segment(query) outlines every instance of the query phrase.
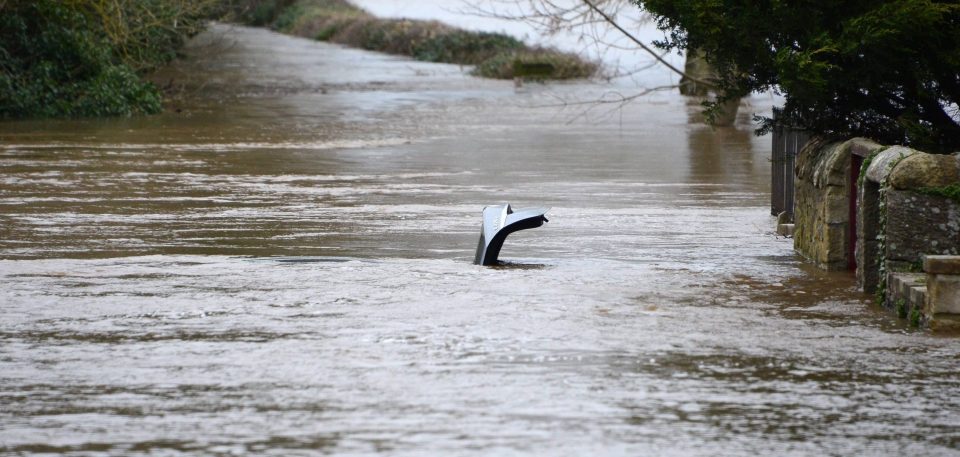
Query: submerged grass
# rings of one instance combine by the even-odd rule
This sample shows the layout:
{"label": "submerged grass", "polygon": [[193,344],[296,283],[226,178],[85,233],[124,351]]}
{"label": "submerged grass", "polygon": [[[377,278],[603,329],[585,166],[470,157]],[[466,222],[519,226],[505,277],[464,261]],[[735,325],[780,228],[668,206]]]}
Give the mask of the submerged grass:
{"label": "submerged grass", "polygon": [[589,77],[597,71],[597,65],[572,54],[545,48],[530,48],[517,39],[501,33],[475,32],[455,28],[436,21],[378,18],[344,0],[300,0],[281,11],[273,25],[275,29],[299,36],[337,43],[374,51],[410,56],[420,61],[475,65],[474,74],[483,77],[503,79],[518,77],[529,79],[572,79]]}

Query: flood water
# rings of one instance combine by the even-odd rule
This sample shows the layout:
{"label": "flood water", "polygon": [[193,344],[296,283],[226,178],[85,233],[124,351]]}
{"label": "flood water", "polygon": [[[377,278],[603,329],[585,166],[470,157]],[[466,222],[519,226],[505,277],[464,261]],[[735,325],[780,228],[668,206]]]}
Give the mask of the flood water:
{"label": "flood water", "polygon": [[[856,292],[851,274],[818,272],[793,254],[792,241],[775,235],[769,209],[769,139],[751,135],[750,113],[769,109],[768,98],[748,99],[736,127],[713,130],[699,122],[697,102],[660,91],[626,105],[576,105],[626,88],[592,83],[525,85],[471,78],[458,66],[427,64],[274,34],[264,30],[218,25],[191,44],[189,58],[156,77],[180,95],[164,115],[126,119],[0,123],[0,455],[367,455],[832,455],[960,455],[960,343],[907,328]],[[491,268],[472,265],[483,205],[551,206],[548,225],[509,236],[501,255],[506,264]]]}

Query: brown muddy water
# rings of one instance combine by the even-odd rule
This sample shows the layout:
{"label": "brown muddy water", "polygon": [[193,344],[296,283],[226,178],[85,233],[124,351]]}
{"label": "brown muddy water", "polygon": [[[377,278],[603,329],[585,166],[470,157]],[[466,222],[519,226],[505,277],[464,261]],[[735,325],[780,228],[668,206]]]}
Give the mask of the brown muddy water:
{"label": "brown muddy water", "polygon": [[[418,63],[245,28],[218,25],[193,43],[190,58],[156,77],[181,96],[166,115],[129,119],[0,123],[0,454],[7,455],[539,455],[960,455],[960,343],[906,328],[855,291],[851,275],[819,273],[793,255],[791,241],[773,235],[769,208],[769,139],[750,135],[749,111],[769,109],[763,96],[752,99],[735,128],[712,130],[697,121],[698,106],[670,92],[656,93],[604,115],[614,105],[554,107],[559,101],[587,100],[624,87],[584,83],[514,88],[511,82],[471,79],[460,67]],[[509,263],[492,269],[471,265],[483,205],[552,206],[546,226],[510,236],[501,255]]]}

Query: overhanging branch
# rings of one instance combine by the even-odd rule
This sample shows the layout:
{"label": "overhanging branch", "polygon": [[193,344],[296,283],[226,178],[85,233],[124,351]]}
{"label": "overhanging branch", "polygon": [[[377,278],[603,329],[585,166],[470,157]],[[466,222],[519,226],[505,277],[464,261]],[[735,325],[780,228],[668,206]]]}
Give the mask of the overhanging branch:
{"label": "overhanging branch", "polygon": [[581,0],[595,12],[601,16],[602,18],[636,44],[643,50],[651,55],[662,64],[675,73],[695,83],[704,85],[713,88],[717,87],[715,83],[707,81],[694,77],[675,67],[664,59],[652,49],[631,33],[622,27],[611,17],[598,7],[590,0]]}

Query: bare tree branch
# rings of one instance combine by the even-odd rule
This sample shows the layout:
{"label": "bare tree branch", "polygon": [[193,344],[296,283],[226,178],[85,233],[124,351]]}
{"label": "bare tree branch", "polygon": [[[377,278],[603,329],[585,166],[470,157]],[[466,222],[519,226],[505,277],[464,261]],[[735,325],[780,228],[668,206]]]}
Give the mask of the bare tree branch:
{"label": "bare tree branch", "polygon": [[581,0],[602,17],[612,26],[618,30],[645,51],[651,55],[662,64],[675,73],[693,82],[715,88],[715,84],[692,76],[677,68],[668,62],[659,55],[651,48],[646,45],[635,36],[621,26],[612,18],[594,4],[592,0]]}
{"label": "bare tree branch", "polygon": [[[634,24],[624,26],[615,16],[623,10],[641,11],[634,2],[624,0],[466,0],[470,6],[469,10],[460,12],[479,16],[527,23],[545,35],[555,35],[565,31],[579,36],[578,41],[586,43],[601,54],[610,50],[634,50],[638,47],[653,57],[654,61],[663,65],[672,72],[682,77],[687,81],[711,88],[716,87],[716,83],[692,76],[668,62],[665,58],[666,52],[660,52],[646,44],[628,29],[637,27],[648,20],[645,15]],[[611,30],[616,32],[618,37],[627,39],[630,45],[626,45],[619,39],[610,39],[608,34]],[[637,70],[628,72],[635,75]],[[614,77],[623,76],[616,73]]]}

